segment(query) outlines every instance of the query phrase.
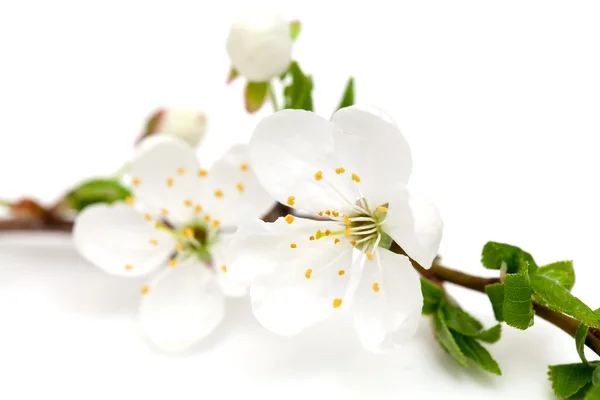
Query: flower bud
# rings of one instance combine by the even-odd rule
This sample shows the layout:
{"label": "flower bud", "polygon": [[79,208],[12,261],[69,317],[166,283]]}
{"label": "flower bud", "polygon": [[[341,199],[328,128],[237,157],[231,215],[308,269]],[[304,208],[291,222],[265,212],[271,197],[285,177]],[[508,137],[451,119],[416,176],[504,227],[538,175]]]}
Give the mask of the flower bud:
{"label": "flower bud", "polygon": [[197,109],[177,108],[164,108],[156,111],[148,118],[144,132],[138,140],[138,144],[143,139],[151,135],[160,133],[175,136],[185,141],[192,147],[197,147],[203,138],[206,130],[207,122],[206,114],[202,111]]}
{"label": "flower bud", "polygon": [[234,68],[251,82],[265,82],[285,72],[289,66],[291,59],[293,40],[290,33],[290,24],[277,14],[265,12],[251,12],[243,15],[232,24],[226,44],[228,54]]}

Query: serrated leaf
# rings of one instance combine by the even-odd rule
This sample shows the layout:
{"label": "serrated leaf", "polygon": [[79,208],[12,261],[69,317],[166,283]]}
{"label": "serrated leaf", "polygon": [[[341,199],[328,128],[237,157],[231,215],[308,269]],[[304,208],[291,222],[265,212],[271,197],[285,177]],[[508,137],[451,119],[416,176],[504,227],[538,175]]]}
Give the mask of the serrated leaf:
{"label": "serrated leaf", "polygon": [[455,341],[465,356],[472,360],[482,368],[487,371],[498,375],[502,374],[499,366],[487,350],[474,339],[456,332],[452,332]]}
{"label": "serrated leaf", "polygon": [[445,291],[430,281],[424,278],[421,278],[421,289],[423,296],[423,304],[422,313],[426,315],[434,313],[438,308],[440,303],[445,297]]}
{"label": "serrated leaf", "polygon": [[261,108],[265,101],[267,97],[269,82],[247,82],[245,92],[245,105],[246,109],[249,113],[253,113],[257,111]]}
{"label": "serrated leaf", "polygon": [[76,188],[70,191],[65,197],[66,202],[73,210],[80,211],[93,204],[102,203],[111,204],[118,201],[124,201],[127,197],[131,196],[131,192],[118,181],[114,179],[95,179],[86,181]]}
{"label": "serrated leaf", "polygon": [[453,331],[460,333],[467,336],[477,336],[483,328],[482,324],[476,319],[459,307],[446,302],[442,306],[448,328]]}
{"label": "serrated leaf", "polygon": [[313,85],[312,78],[304,74],[297,62],[293,61],[290,65],[288,73],[291,78],[291,83],[284,88],[285,106],[286,109],[303,109],[309,111],[313,111],[312,94]]}
{"label": "serrated leaf", "polygon": [[342,108],[351,106],[355,103],[354,96],[354,78],[350,77],[347,82],[342,98],[342,99],[337,109],[338,110]]}
{"label": "serrated leaf", "polygon": [[501,335],[501,326],[499,323],[498,325],[483,331],[479,333],[479,334],[475,337],[481,341],[485,342],[490,343],[490,344],[495,343],[500,339]]}
{"label": "serrated leaf", "polygon": [[600,400],[600,386],[593,386],[587,392],[584,398],[584,400]]}
{"label": "serrated leaf", "polygon": [[447,326],[442,308],[439,308],[433,315],[433,319],[435,334],[438,341],[445,350],[449,352],[456,361],[461,365],[466,367],[467,365],[466,357],[461,351]]}
{"label": "serrated leaf", "polygon": [[576,297],[571,294],[568,290],[551,279],[543,275],[533,274],[530,278],[531,287],[537,296],[551,309],[555,311],[562,312],[575,318],[586,325],[596,327],[600,327],[600,318],[586,305]]}
{"label": "serrated leaf", "polygon": [[508,273],[516,273],[519,269],[520,265],[524,261],[528,262],[531,270],[535,270],[538,267],[530,254],[515,246],[496,242],[489,242],[484,245],[482,252],[482,263],[485,268],[498,270],[501,269],[503,264],[506,264]]}
{"label": "serrated leaf", "polygon": [[533,325],[533,319],[532,290],[530,284],[530,279],[526,268],[523,268],[519,273],[509,274],[505,277],[504,290],[503,313],[504,320],[507,324],[523,331]]}
{"label": "serrated leaf", "polygon": [[295,20],[291,22],[290,23],[290,35],[291,39],[295,41],[298,37],[301,31],[301,23],[299,20]]}
{"label": "serrated leaf", "polygon": [[576,332],[575,338],[576,344],[576,348],[582,362],[589,364],[585,356],[584,350],[585,346],[585,340],[586,340],[589,328],[586,324],[580,324]]}
{"label": "serrated leaf", "polygon": [[563,398],[567,398],[576,393],[592,380],[592,373],[595,367],[582,363],[576,364],[553,365],[549,367],[549,379],[551,380],[553,389],[557,396]]}
{"label": "serrated leaf", "polygon": [[235,79],[239,77],[239,72],[232,66],[229,71],[228,76],[226,82],[228,84],[232,83]]}
{"label": "serrated leaf", "polygon": [[496,320],[500,322],[504,321],[503,313],[504,291],[504,284],[500,283],[494,284],[485,286],[485,290],[491,303]]}
{"label": "serrated leaf", "polygon": [[543,266],[538,268],[535,273],[541,275],[543,275],[569,290],[571,290],[575,283],[575,274],[572,261],[560,261]]}

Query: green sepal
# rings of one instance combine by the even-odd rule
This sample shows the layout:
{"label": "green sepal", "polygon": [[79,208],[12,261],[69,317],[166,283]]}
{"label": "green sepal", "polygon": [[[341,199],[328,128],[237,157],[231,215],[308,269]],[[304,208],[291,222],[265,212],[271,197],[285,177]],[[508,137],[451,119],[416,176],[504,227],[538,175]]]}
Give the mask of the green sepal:
{"label": "green sepal", "polygon": [[295,21],[291,21],[289,25],[290,29],[290,36],[293,41],[295,41],[298,37],[301,31],[301,22],[298,20],[293,20]]}
{"label": "green sepal", "polygon": [[247,82],[245,90],[245,108],[249,113],[253,113],[257,111],[262,107],[266,100],[269,86],[269,82]]}
{"label": "green sepal", "polygon": [[291,63],[287,74],[291,77],[291,82],[284,87],[285,109],[303,109],[309,111],[313,111],[312,95],[313,85],[312,78],[309,76],[304,74],[296,61]]}
{"label": "green sepal", "polygon": [[355,104],[354,85],[354,78],[350,77],[347,82],[344,91],[341,101],[338,107],[337,106],[337,110],[354,105]]}
{"label": "green sepal", "polygon": [[228,84],[232,83],[233,81],[239,77],[239,73],[236,68],[232,66],[229,71],[228,76],[226,82]]}

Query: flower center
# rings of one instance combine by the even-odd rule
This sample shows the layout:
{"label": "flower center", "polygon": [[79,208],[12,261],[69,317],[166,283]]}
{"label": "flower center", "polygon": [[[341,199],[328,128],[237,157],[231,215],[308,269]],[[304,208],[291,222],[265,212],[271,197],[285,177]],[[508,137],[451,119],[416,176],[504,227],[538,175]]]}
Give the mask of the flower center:
{"label": "flower center", "polygon": [[156,223],[158,228],[168,233],[177,240],[176,246],[176,250],[170,261],[169,265],[174,266],[178,261],[182,261],[191,257],[195,257],[202,262],[211,267],[213,259],[210,250],[213,245],[220,239],[218,224],[210,223],[203,221],[193,221],[180,228],[174,228],[161,223]]}

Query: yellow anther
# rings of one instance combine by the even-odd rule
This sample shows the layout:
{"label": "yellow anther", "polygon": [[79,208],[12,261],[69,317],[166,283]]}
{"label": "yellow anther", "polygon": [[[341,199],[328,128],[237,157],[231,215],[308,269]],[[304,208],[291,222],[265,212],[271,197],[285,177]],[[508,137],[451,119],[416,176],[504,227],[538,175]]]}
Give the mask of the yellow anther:
{"label": "yellow anther", "polygon": [[377,293],[378,292],[380,291],[380,288],[378,283],[376,282],[374,283],[373,283],[372,287],[373,291]]}
{"label": "yellow anther", "polygon": [[133,265],[129,264],[126,264],[124,267],[125,270],[131,270],[133,269]]}
{"label": "yellow anther", "polygon": [[323,212],[321,211],[319,212],[318,213],[319,216],[323,216]]}
{"label": "yellow anther", "polygon": [[180,175],[182,175],[186,173],[186,169],[182,167],[181,167],[177,169],[177,173]]}
{"label": "yellow anther", "polygon": [[158,229],[162,228],[163,226],[161,222],[157,221],[156,223],[155,221],[155,228]]}
{"label": "yellow anther", "polygon": [[285,217],[285,221],[289,224],[292,224],[294,220],[294,216],[290,214],[289,214]]}
{"label": "yellow anther", "polygon": [[152,245],[157,246],[159,244],[158,240],[154,239],[150,239],[149,242]]}
{"label": "yellow anther", "polygon": [[223,196],[223,191],[221,189],[217,189],[216,191],[215,189],[214,195],[218,198],[224,197]]}
{"label": "yellow anther", "polygon": [[213,219],[212,226],[214,228],[218,228],[220,225],[220,221],[215,219],[214,221]]}
{"label": "yellow anther", "polygon": [[188,199],[184,201],[185,206],[189,207],[192,206],[193,202],[190,200]]}
{"label": "yellow anther", "polygon": [[226,265],[222,265],[220,268],[222,272],[227,273],[227,269]]}
{"label": "yellow anther", "polygon": [[338,244],[341,240],[339,238],[335,238],[334,243],[334,244]]}
{"label": "yellow anther", "polygon": [[142,295],[144,295],[148,294],[150,290],[149,286],[146,285],[142,287],[141,290],[140,289]]}
{"label": "yellow anther", "polygon": [[202,177],[206,177],[208,174],[207,170],[203,169],[199,169],[197,172],[198,176]]}
{"label": "yellow anther", "polygon": [[169,178],[171,177],[167,178],[167,185],[170,187],[172,187],[174,182],[173,178]]}
{"label": "yellow anther", "polygon": [[352,180],[358,183],[359,181],[360,183],[360,178],[357,174],[353,173],[352,172],[351,178],[352,176]]}
{"label": "yellow anther", "polygon": [[331,216],[331,211],[330,210],[326,210],[325,213],[327,216]]}
{"label": "yellow anther", "polygon": [[211,218],[208,214],[204,216],[203,219],[208,222],[209,220],[210,222]]}
{"label": "yellow anther", "polygon": [[331,232],[328,228],[325,232],[326,237],[327,236],[330,236]]}
{"label": "yellow anther", "polygon": [[313,241],[314,239],[315,241],[315,237],[311,235],[309,238],[309,240]]}
{"label": "yellow anther", "polygon": [[177,264],[177,260],[173,259],[169,260],[169,264],[168,262],[169,267],[175,267]]}
{"label": "yellow anther", "polygon": [[379,206],[378,208],[377,206],[377,210],[381,212],[386,213],[388,210],[388,208],[383,206]]}
{"label": "yellow anther", "polygon": [[161,208],[160,211],[163,215],[167,216],[169,212],[168,211],[166,208]]}
{"label": "yellow anther", "polygon": [[295,202],[295,197],[293,196],[289,196],[287,200],[287,204],[290,206],[294,206]]}
{"label": "yellow anther", "polygon": [[147,221],[151,221],[152,220],[152,216],[148,213],[146,213],[145,212],[144,217]]}
{"label": "yellow anther", "polygon": [[319,181],[323,178],[323,174],[320,170],[316,172],[314,176],[315,180]]}
{"label": "yellow anther", "polygon": [[350,220],[348,215],[344,214],[343,219],[344,217],[344,221],[346,225],[350,225]]}
{"label": "yellow anther", "polygon": [[184,248],[184,244],[179,242],[175,244],[175,248],[178,250],[183,250]]}
{"label": "yellow anther", "polygon": [[246,171],[250,168],[249,167],[247,163],[242,163],[240,166],[240,170],[242,171]]}
{"label": "yellow anther", "polygon": [[136,187],[140,185],[141,181],[140,182],[140,178],[136,177],[135,176],[132,180],[132,185]]}
{"label": "yellow anther", "polygon": [[338,217],[339,216],[339,212],[335,211],[332,211],[332,215],[335,217]]}
{"label": "yellow anther", "polygon": [[369,261],[372,261],[373,260],[373,256],[371,252],[369,251],[368,251],[365,253]]}
{"label": "yellow anther", "polygon": [[236,185],[236,188],[239,192],[243,192],[245,188],[244,189],[244,185],[240,182],[239,181]]}
{"label": "yellow anther", "polygon": [[351,233],[351,229],[348,225],[345,230],[345,237],[348,237],[346,238],[350,237]]}
{"label": "yellow anther", "polygon": [[129,195],[126,199],[126,202],[131,205],[135,204],[134,203],[134,198],[130,196]]}
{"label": "yellow anther", "polygon": [[335,308],[339,308],[342,304],[342,299],[340,298],[335,298],[333,301],[333,307]]}
{"label": "yellow anther", "polygon": [[342,132],[345,134],[349,134],[349,132],[345,131]]}
{"label": "yellow anther", "polygon": [[192,237],[194,237],[194,230],[190,228],[185,228],[183,231],[184,235],[191,238]]}
{"label": "yellow anther", "polygon": [[202,210],[202,206],[198,204],[198,206],[197,204],[194,208],[195,213],[197,214],[201,212]]}
{"label": "yellow anther", "polygon": [[350,241],[350,243],[352,246],[356,246],[356,241]]}
{"label": "yellow anther", "polygon": [[290,246],[290,248],[294,249],[298,247],[297,246],[295,243],[291,243]]}
{"label": "yellow anther", "polygon": [[305,271],[305,275],[306,279],[310,279],[311,277],[312,271],[314,270],[310,269],[308,269]]}
{"label": "yellow anther", "polygon": [[345,273],[345,271],[343,270],[339,270],[338,273],[339,276],[343,276]]}
{"label": "yellow anther", "polygon": [[345,169],[341,167],[335,169],[336,174],[341,174],[345,172]]}

